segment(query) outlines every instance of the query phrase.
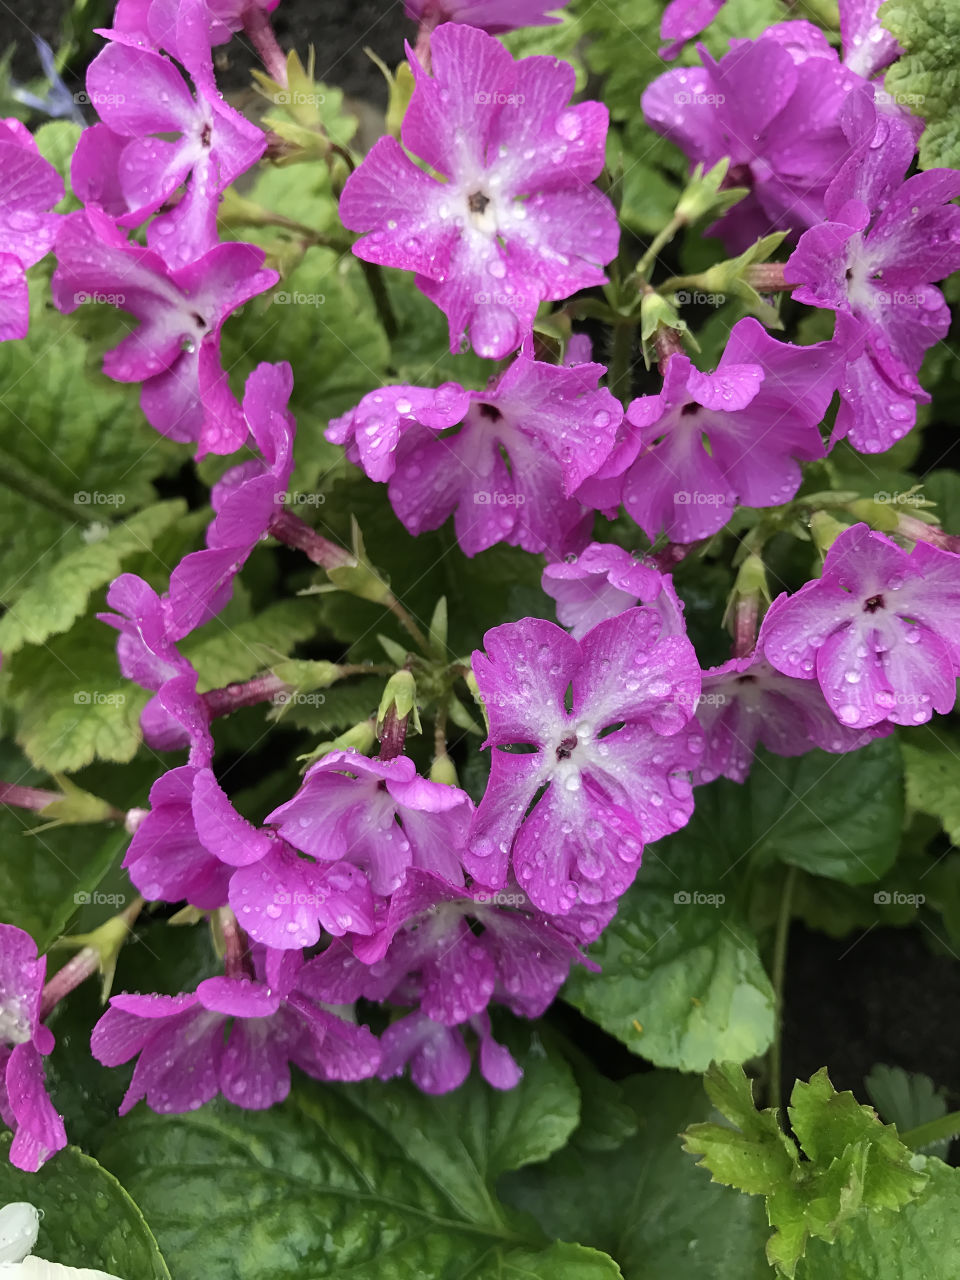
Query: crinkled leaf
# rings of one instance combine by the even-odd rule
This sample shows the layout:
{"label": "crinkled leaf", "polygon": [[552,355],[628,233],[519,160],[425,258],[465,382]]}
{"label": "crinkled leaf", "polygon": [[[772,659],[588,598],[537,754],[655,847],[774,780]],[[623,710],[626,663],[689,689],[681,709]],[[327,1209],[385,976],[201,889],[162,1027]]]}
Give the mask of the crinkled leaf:
{"label": "crinkled leaf", "polygon": [[960,166],[960,122],[957,118],[956,103],[960,88],[960,8],[946,0],[889,0],[881,7],[879,16],[883,24],[898,40],[906,52],[886,72],[885,89],[899,102],[924,119],[925,126],[919,142],[921,168]]}

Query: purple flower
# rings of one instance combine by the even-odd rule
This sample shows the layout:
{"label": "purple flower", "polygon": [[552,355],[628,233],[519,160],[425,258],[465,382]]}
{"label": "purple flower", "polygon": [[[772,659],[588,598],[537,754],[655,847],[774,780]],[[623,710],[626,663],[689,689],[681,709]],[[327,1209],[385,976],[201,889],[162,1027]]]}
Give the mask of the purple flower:
{"label": "purple flower", "polygon": [[454,886],[464,883],[461,857],[473,811],[470,797],[458,788],[421,778],[408,756],[387,761],[370,759],[354,751],[338,751],[330,753],[310,767],[297,794],[266,817],[290,845],[323,862],[348,862],[365,870],[375,894],[391,894],[400,886],[409,867],[431,871]]}
{"label": "purple flower", "polygon": [[580,639],[596,624],[640,603],[653,607],[661,616],[663,623],[662,635],[684,634],[683,607],[675,592],[670,575],[661,574],[655,567],[614,544],[592,543],[578,555],[546,566],[542,579],[542,589],[557,602],[557,616],[560,623],[569,630],[575,639]]}
{"label": "purple flower", "polygon": [[96,34],[141,48],[165,49],[191,68],[193,74],[210,59],[210,46],[223,44],[259,14],[273,12],[280,0],[118,0],[111,29],[99,29]]}
{"label": "purple flower", "polygon": [[232,596],[234,578],[282,510],[293,467],[293,446],[296,424],[286,407],[294,384],[291,367],[287,363],[258,365],[248,377],[243,400],[243,419],[262,457],[248,460],[227,471],[212,490],[211,499],[216,515],[207,530],[207,549],[187,554],[171,574],[165,624],[171,637],[179,639],[221,611]]}
{"label": "purple flower", "polygon": [[193,263],[170,272],[156,253],[129,242],[110,219],[94,208],[64,218],[56,244],[58,264],[52,279],[53,299],[60,310],[69,314],[86,301],[104,301],[128,311],[140,321],[140,326],[104,357],[103,372],[119,382],[142,382],[141,406],[149,422],[163,434],[180,441],[198,441],[198,455],[233,452],[245,442],[248,429],[219,360],[221,326],[232,311],[279,279],[276,272],[263,269],[264,250],[249,244],[221,243]]}
{"label": "purple flower", "polygon": [[57,1151],[66,1146],[67,1138],[62,1118],[55,1110],[46,1093],[42,1058],[52,1051],[55,1041],[52,1032],[40,1022],[40,1009],[46,969],[46,958],[37,956],[37,947],[30,935],[12,925],[0,924],[0,1116],[14,1134],[9,1154],[11,1163],[22,1171],[35,1172]]}
{"label": "purple flower", "polygon": [[392,898],[381,928],[372,936],[332,946],[308,965],[303,982],[315,997],[336,1004],[351,1003],[360,998],[416,1005],[436,1023],[457,1026],[484,1012],[492,1000],[505,1005],[518,1016],[535,1019],[551,1004],[574,963],[588,963],[575,940],[535,910],[522,890],[494,894],[452,886],[431,873],[411,869]]}
{"label": "purple flower", "polygon": [[171,266],[183,266],[210,251],[217,243],[216,217],[220,193],[262,156],[266,141],[264,134],[221,100],[215,92],[193,94],[171,61],[149,50],[112,42],[92,61],[87,74],[87,93],[110,132],[94,128],[83,133],[73,158],[71,172],[74,189],[84,201],[95,200],[105,181],[104,174],[114,167],[117,177],[108,184],[112,195],[118,189],[125,205],[123,225],[136,225],[168,203],[176,190],[186,182],[186,191],[171,211],[157,215],[147,233],[148,245]]}
{"label": "purple flower", "polygon": [[651,540],[664,528],[670,540],[687,543],[714,534],[727,523],[737,502],[754,507],[781,505],[795,494],[802,478],[798,461],[824,456],[818,427],[837,385],[841,353],[830,343],[801,347],[775,340],[753,317],[736,323],[715,373],[701,373],[684,354],[673,354],[668,361],[662,393],[634,400],[628,408],[621,441],[593,479],[586,481],[577,496],[605,510],[621,503]]}
{"label": "purple flower", "polygon": [[[420,1090],[431,1095],[440,1095],[458,1088],[468,1077],[472,1057],[464,1041],[463,1028],[447,1026],[433,1021],[423,1013],[416,1011],[393,1022],[383,1033],[380,1040],[381,1054],[379,1077],[386,1080],[399,1075],[409,1066],[411,1078]],[[493,1038],[488,1014],[484,1013],[469,1019],[466,1025],[475,1033],[479,1042],[479,1063],[482,1076],[492,1087],[502,1090],[512,1089],[522,1077],[522,1071],[507,1048]]]}
{"label": "purple flower", "polygon": [[783,271],[786,279],[797,286],[793,295],[802,302],[832,310],[857,322],[838,328],[839,345],[848,347],[862,335],[866,347],[849,354],[841,386],[842,403],[832,438],[848,436],[856,448],[869,453],[885,451],[914,425],[917,403],[931,399],[916,380],[925,350],[948,334],[950,310],[934,283],[960,267],[960,208],[950,202],[960,194],[960,172],[939,168],[903,179],[915,155],[912,129],[893,117],[879,119],[872,146],[842,169],[828,189],[825,202],[828,221],[805,232]]}
{"label": "purple flower", "polygon": [[707,783],[722,775],[742,784],[749,774],[758,743],[777,755],[788,757],[801,755],[816,747],[835,754],[859,749],[890,728],[852,729],[840,724],[816,683],[780,673],[763,655],[767,626],[766,618],[760,630],[756,652],[748,657],[736,658],[703,673],[702,691],[696,715],[705,739],[703,754],[694,775],[695,784]]}
{"label": "purple flower", "polygon": [[0,341],[25,337],[29,327],[29,297],[25,271],[41,259],[52,247],[60,220],[59,216],[48,211],[64,196],[63,183],[56,171],[39,153],[32,135],[19,120],[0,118],[0,162],[4,176],[3,190],[0,194]]}
{"label": "purple flower", "polygon": [[371,1077],[379,1068],[379,1045],[370,1031],[320,1006],[300,988],[302,954],[286,951],[280,958],[258,947],[253,950],[254,977],[212,977],[201,982],[195,992],[175,996],[123,994],[115,996],[91,1033],[92,1054],[107,1067],[138,1058],[132,1080],[119,1111],[123,1116],[142,1098],[158,1113],[178,1113],[197,1109],[220,1092],[230,1102],[247,1109],[265,1109],[285,1099],[290,1089],[290,1064],[323,1081],[356,1080]]}
{"label": "purple flower", "polygon": [[146,582],[132,574],[122,574],[112,582],[107,593],[107,604],[118,612],[98,614],[98,619],[118,630],[117,657],[122,674],[147,689],[157,691],[141,712],[140,722],[146,745],[161,751],[190,747],[190,764],[208,765],[214,749],[209,729],[210,716],[196,688],[197,674],[191,663],[180,655],[171,637],[171,619],[169,601],[160,598]]}
{"label": "purple flower", "polygon": [[[543,58],[513,59],[497,40],[481,31],[454,23],[440,26],[431,38],[432,78],[409,51],[416,87],[402,124],[403,147],[392,137],[381,138],[346,184],[339,208],[345,226],[365,234],[353,249],[363,259],[416,272],[416,286],[447,314],[452,351],[458,349],[467,330],[476,353],[498,360],[517,348],[531,330],[538,304],[605,281],[602,267],[616,255],[619,235],[616,215],[608,199],[590,184],[602,171],[608,119],[606,108],[593,101],[569,107],[575,76],[569,64]],[[435,178],[408,158],[404,147],[439,176]]]}
{"label": "purple flower", "polygon": [[548,11],[562,9],[568,0],[405,0],[405,12],[408,17],[432,29],[445,21],[479,28],[493,35],[528,26],[552,25],[560,20],[549,15]]}
{"label": "purple flower", "polygon": [[872,99],[861,78],[843,66],[820,30],[807,22],[797,21],[770,26],[758,40],[733,40],[729,52],[716,62],[702,46],[698,46],[704,67],[670,70],[656,79],[644,92],[641,105],[649,125],[676,143],[694,163],[710,167],[730,156],[729,183],[750,188],[751,195],[733,208],[713,229],[732,251],[740,252],[773,227],[798,232],[823,221],[825,189],[855,148],[842,127],[841,116],[849,95],[858,89]]}
{"label": "purple flower", "polygon": [[474,820],[465,865],[478,881],[495,888],[505,885],[509,867],[535,907],[550,914],[566,913],[578,902],[594,904],[615,900],[634,880],[644,845],[684,826],[693,808],[689,775],[703,742],[696,725],[688,726],[700,689],[700,670],[690,642],[683,636],[662,636],[662,619],[653,609],[635,608],[598,624],[579,641],[546,620],[528,618],[487,631],[484,652],[474,652],[472,665],[489,720],[488,746],[493,748],[489,783]]}
{"label": "purple flower", "polygon": [[956,696],[956,676],[960,663],[960,557],[919,542],[909,554],[883,535],[859,523],[842,532],[827,554],[821,578],[807,583],[791,597],[779,596],[765,620],[764,655],[780,672],[803,680],[817,680],[829,705],[842,724],[859,730],[886,721],[908,725],[928,722],[934,709],[942,714],[952,709]]}
{"label": "purple flower", "polygon": [[[536,553],[545,549],[558,556],[583,544],[590,513],[571,494],[610,452],[622,414],[619,402],[597,382],[606,370],[600,365],[559,366],[535,360],[522,351],[491,388],[467,393],[453,383],[434,391],[396,386],[368,395],[356,410],[331,424],[327,438],[348,445],[348,456],[359,461],[373,478],[389,478],[389,498],[401,522],[414,535],[440,527],[453,513],[457,538],[468,557],[502,541]],[[442,428],[460,422],[459,431],[440,434]]]}
{"label": "purple flower", "polygon": [[660,57],[673,60],[687,41],[705,29],[716,17],[726,0],[670,0],[665,9],[661,20],[660,33],[661,38],[670,42],[659,50]]}
{"label": "purple flower", "polygon": [[897,59],[903,52],[896,40],[882,25],[877,16],[880,0],[839,0],[840,24],[845,66],[867,80]]}

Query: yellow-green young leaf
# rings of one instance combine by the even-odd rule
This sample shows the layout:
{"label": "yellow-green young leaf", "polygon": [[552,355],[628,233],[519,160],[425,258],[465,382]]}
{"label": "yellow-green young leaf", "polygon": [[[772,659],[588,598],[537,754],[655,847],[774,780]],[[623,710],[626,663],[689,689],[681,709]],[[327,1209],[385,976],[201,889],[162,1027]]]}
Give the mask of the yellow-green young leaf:
{"label": "yellow-green young leaf", "polygon": [[885,83],[887,92],[925,121],[925,126],[919,142],[921,168],[960,166],[960,126],[956,106],[960,90],[960,7],[950,0],[888,0],[879,11],[880,21],[895,37],[906,52],[886,72]]}
{"label": "yellow-green young leaf", "polygon": [[118,576],[127,556],[149,550],[155,538],[186,513],[185,501],[178,499],[149,506],[113,526],[95,526],[87,530],[84,544],[70,551],[49,566],[44,562],[30,578],[30,585],[10,606],[0,622],[0,652],[10,656],[25,644],[36,645],[67,630],[86,610],[90,596]]}
{"label": "yellow-green young leaf", "polygon": [[139,715],[151,694],[121,676],[115,654],[116,632],[91,616],[77,621],[71,629],[40,646],[26,646],[8,662],[4,675],[8,698],[16,713],[15,738],[33,764],[50,772],[73,772],[97,759],[123,763],[133,758],[140,742]]}

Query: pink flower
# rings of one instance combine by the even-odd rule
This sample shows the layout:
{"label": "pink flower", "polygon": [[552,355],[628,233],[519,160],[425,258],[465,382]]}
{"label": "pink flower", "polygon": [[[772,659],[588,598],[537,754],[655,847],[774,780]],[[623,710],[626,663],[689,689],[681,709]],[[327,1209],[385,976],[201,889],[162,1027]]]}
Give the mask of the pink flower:
{"label": "pink flower", "polygon": [[791,597],[782,594],[773,604],[765,621],[764,654],[777,670],[801,680],[817,680],[832,711],[842,724],[858,730],[887,721],[908,725],[927,722],[934,710],[943,714],[953,709],[960,658],[960,557],[919,542],[909,554],[883,535],[860,523],[842,532],[828,552],[821,579],[810,581]]}
{"label": "pink flower", "polygon": [[221,326],[232,311],[279,280],[276,272],[263,269],[264,252],[254,245],[222,242],[193,263],[170,272],[157,254],[130,242],[109,218],[93,208],[65,217],[56,244],[58,263],[52,282],[53,299],[60,310],[69,314],[86,301],[105,301],[133,314],[140,326],[104,357],[103,372],[120,382],[142,382],[141,405],[150,424],[172,439],[199,442],[198,455],[232,452],[245,442],[249,430],[219,361]]}
{"label": "pink flower", "polygon": [[484,638],[485,651],[473,654],[473,668],[489,720],[488,746],[492,747],[490,780],[472,825],[466,868],[482,884],[502,888],[511,866],[519,884],[535,906],[551,915],[566,913],[579,901],[590,905],[612,901],[625,891],[636,874],[644,845],[684,826],[693,808],[689,776],[703,742],[696,725],[688,727],[700,689],[700,671],[691,643],[683,636],[662,636],[662,620],[654,610],[635,607],[597,625],[579,642],[549,621],[531,618],[493,628]]}
{"label": "pink flower", "polygon": [[46,957],[37,957],[36,945],[30,935],[11,925],[0,924],[0,1117],[15,1132],[9,1154],[12,1165],[27,1172],[36,1172],[57,1151],[66,1146],[67,1140],[63,1122],[47,1096],[42,1058],[51,1052],[55,1042],[53,1034],[40,1020],[40,1007],[46,969]]}
{"label": "pink flower", "polygon": [[64,196],[63,184],[55,169],[39,154],[33,137],[20,121],[0,118],[0,164],[4,177],[0,201],[0,341],[26,337],[29,326],[29,297],[25,271],[45,256],[54,243],[60,218],[48,211]]}
{"label": "pink flower", "polygon": [[497,34],[523,27],[555,24],[559,19],[548,15],[548,11],[562,9],[568,0],[405,0],[406,15],[431,29],[445,22],[453,22],[482,29],[491,34]]}
{"label": "pink flower", "polygon": [[687,41],[705,29],[715,19],[726,0],[670,0],[665,9],[661,20],[660,31],[661,38],[670,42],[659,50],[660,57],[668,59],[675,58]]}
{"label": "pink flower", "polygon": [[326,438],[346,445],[350,459],[359,462],[372,478],[389,480],[389,498],[402,524],[414,535],[439,527],[453,514],[460,548],[470,557],[501,541],[535,552],[546,549],[559,556],[585,542],[589,512],[570,494],[608,455],[622,414],[619,402],[597,382],[606,370],[592,363],[567,367],[534,360],[523,351],[487,391],[466,392],[456,384],[446,384],[435,392],[423,388],[387,387],[366,396],[354,412],[332,422]]}
{"label": "pink flower", "polygon": [[758,507],[780,505],[794,496],[801,482],[800,461],[824,456],[818,427],[837,385],[841,352],[828,342],[802,348],[773,339],[754,318],[744,318],[735,325],[715,373],[701,373],[684,354],[669,357],[661,394],[634,400],[628,407],[621,440],[594,478],[582,485],[576,496],[605,510],[621,503],[651,540],[664,528],[670,540],[687,543],[714,534],[727,523],[737,503]]}
{"label": "pink flower", "polygon": [[[156,216],[147,230],[148,245],[171,267],[187,265],[212,249],[218,241],[216,222],[220,193],[262,156],[266,136],[225,103],[214,90],[194,96],[172,62],[149,50],[111,43],[92,61],[87,74],[88,96],[109,129],[96,128],[84,131],[73,158],[71,172],[75,193],[88,204],[109,195],[107,212],[122,214],[122,225],[138,225],[168,202],[184,183],[186,190],[171,211]],[[116,178],[104,178],[113,169]]]}
{"label": "pink flower", "polygon": [[960,268],[960,208],[951,202],[960,194],[960,171],[939,168],[904,178],[914,158],[913,130],[895,118],[880,117],[871,147],[843,167],[825,195],[827,221],[805,232],[783,271],[798,300],[851,318],[838,324],[837,341],[847,356],[840,389],[842,401],[832,439],[847,437],[857,449],[869,453],[886,451],[914,425],[917,404],[930,401],[917,378],[925,351],[947,335],[951,315],[942,294],[932,284]]}
{"label": "pink flower", "polygon": [[614,544],[591,543],[580,554],[546,566],[542,580],[543,591],[557,602],[557,620],[579,640],[596,624],[640,603],[653,607],[662,617],[664,635],[684,635],[683,607],[675,592],[670,575],[661,574],[655,567]]}
{"label": "pink flower", "polygon": [[364,1079],[376,1073],[380,1061],[379,1047],[373,1033],[322,1008],[299,988],[302,956],[299,952],[272,953],[257,947],[253,951],[254,976],[213,977],[200,982],[195,992],[175,996],[118,994],[93,1029],[91,1047],[94,1057],[106,1066],[117,1066],[136,1056],[138,1061],[119,1113],[126,1114],[142,1097],[156,1113],[179,1113],[197,1109],[220,1093],[233,1104],[249,1109],[265,1109],[283,1100],[290,1091],[290,1063],[316,1078],[327,1081]]}
{"label": "pink flower", "polygon": [[[416,285],[448,315],[451,350],[457,350],[467,330],[477,354],[498,360],[517,348],[531,330],[538,304],[605,281],[602,267],[616,255],[619,235],[616,214],[606,197],[590,184],[602,171],[608,118],[606,108],[593,101],[569,107],[575,77],[570,65],[543,58],[513,59],[496,39],[466,25],[444,24],[432,35],[432,78],[411,55],[416,87],[402,125],[403,148],[393,137],[381,138],[346,184],[339,208],[346,227],[364,233],[353,251],[366,260],[417,272]],[[439,176],[433,177],[407,157],[404,147]]]}

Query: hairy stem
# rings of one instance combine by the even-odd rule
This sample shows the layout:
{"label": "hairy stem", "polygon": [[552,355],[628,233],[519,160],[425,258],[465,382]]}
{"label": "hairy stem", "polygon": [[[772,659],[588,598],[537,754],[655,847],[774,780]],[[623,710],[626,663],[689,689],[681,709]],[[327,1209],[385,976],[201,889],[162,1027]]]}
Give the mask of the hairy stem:
{"label": "hairy stem", "polygon": [[775,935],[772,979],[775,996],[775,1019],[774,1038],[769,1050],[768,1103],[781,1112],[783,1004],[789,931],[792,914],[792,901],[797,872],[796,867],[790,865],[784,879]]}

